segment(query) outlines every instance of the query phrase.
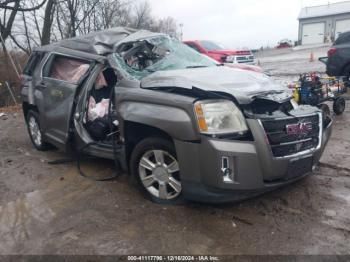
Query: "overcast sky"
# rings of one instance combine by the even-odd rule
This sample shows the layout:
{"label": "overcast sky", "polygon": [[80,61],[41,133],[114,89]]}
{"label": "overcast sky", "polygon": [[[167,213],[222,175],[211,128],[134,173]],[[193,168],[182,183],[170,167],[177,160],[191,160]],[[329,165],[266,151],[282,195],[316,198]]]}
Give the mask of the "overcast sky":
{"label": "overcast sky", "polygon": [[298,23],[297,18],[302,6],[311,6],[343,1],[341,0],[247,0],[149,0],[152,6],[154,16],[160,17],[173,16],[179,24],[183,23],[184,40],[203,39],[208,39],[220,42],[229,47],[244,47],[255,48],[268,45],[275,46],[279,40],[286,38],[293,40],[297,40],[298,34]]}

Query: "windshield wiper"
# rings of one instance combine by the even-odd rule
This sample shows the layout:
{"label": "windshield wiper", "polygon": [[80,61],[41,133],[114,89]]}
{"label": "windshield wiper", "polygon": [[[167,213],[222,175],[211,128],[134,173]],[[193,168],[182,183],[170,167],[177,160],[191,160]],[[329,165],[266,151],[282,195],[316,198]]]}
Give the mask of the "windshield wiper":
{"label": "windshield wiper", "polygon": [[185,67],[189,69],[190,68],[205,68],[209,66],[201,65],[191,65],[193,66],[189,66]]}

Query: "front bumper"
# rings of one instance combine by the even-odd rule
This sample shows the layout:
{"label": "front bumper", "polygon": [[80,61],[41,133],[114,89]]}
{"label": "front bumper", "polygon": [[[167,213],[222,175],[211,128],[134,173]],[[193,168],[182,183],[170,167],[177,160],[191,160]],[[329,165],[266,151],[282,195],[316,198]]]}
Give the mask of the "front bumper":
{"label": "front bumper", "polygon": [[[203,202],[218,203],[237,201],[249,198],[270,191],[274,190],[280,187],[294,182],[310,174],[313,167],[317,165],[327,143],[331,135],[332,129],[332,124],[322,130],[321,146],[313,151],[295,156],[280,158],[275,158],[271,155],[269,146],[263,134],[264,132],[256,120],[250,120],[249,125],[254,137],[254,141],[240,141],[216,139],[203,136],[200,143],[177,141],[175,143],[181,174],[183,193],[186,199]],[[227,158],[229,167],[232,171],[233,182],[225,181],[222,163],[222,158]],[[297,172],[291,172],[291,169],[296,169],[305,164],[311,168],[304,168]]]}
{"label": "front bumper", "polygon": [[235,61],[227,62],[227,61],[224,63],[230,64],[234,64],[249,65],[256,66],[256,64],[255,60],[250,60],[248,61]]}

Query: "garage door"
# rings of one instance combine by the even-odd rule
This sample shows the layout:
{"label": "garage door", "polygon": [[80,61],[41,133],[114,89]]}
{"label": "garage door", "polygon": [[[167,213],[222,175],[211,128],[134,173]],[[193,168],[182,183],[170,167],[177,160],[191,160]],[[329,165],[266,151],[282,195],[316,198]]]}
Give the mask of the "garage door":
{"label": "garage door", "polygon": [[350,19],[346,20],[342,20],[336,21],[336,28],[335,35],[336,39],[338,38],[339,34],[343,33],[347,31],[350,31]]}
{"label": "garage door", "polygon": [[324,23],[314,23],[312,24],[307,24],[303,25],[302,36],[302,44],[304,45],[309,44],[313,44],[324,43],[325,25]]}

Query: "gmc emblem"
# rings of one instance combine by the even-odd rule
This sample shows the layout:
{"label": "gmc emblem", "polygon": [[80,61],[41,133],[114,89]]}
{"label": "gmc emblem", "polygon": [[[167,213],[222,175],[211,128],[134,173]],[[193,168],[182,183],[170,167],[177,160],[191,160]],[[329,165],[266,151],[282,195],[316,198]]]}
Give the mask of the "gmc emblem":
{"label": "gmc emblem", "polygon": [[307,134],[312,131],[313,127],[311,122],[305,122],[303,123],[294,124],[288,125],[286,126],[286,130],[288,135],[292,135]]}

